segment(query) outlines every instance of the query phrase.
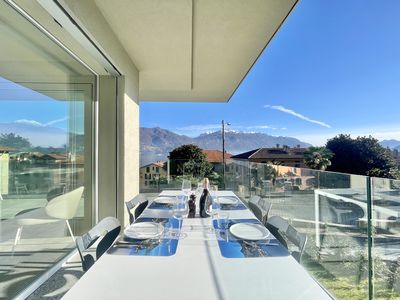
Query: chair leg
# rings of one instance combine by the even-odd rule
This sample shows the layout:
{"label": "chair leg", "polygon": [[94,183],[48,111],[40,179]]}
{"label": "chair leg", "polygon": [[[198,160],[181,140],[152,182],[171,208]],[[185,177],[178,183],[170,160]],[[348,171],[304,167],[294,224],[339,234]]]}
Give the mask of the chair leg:
{"label": "chair leg", "polygon": [[72,231],[71,227],[68,220],[65,220],[68,228],[69,230],[69,232],[74,243],[75,243],[75,238]]}
{"label": "chair leg", "polygon": [[17,230],[14,242],[12,249],[12,252],[14,252],[15,248],[19,241],[21,236],[22,230],[23,227],[21,225]]}

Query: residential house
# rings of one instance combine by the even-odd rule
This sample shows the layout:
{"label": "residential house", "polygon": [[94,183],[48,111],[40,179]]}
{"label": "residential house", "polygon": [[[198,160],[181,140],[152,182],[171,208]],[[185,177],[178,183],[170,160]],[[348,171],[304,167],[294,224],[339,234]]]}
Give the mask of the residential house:
{"label": "residential house", "polygon": [[304,154],[307,149],[299,147],[291,148],[287,146],[280,147],[278,145],[273,148],[260,148],[232,156],[231,158],[235,160],[246,160],[250,162],[261,163],[272,163],[278,165],[282,165],[301,168],[306,168],[306,165],[304,163]]}
{"label": "residential house", "polygon": [[[207,157],[207,161],[213,165],[213,169],[215,172],[222,173],[223,171],[223,152],[218,150],[203,150],[203,152],[206,156]],[[228,169],[228,161],[232,156],[232,154],[225,152],[225,160],[226,166]]]}
{"label": "residential house", "polygon": [[165,168],[164,169],[165,163],[166,162],[158,161],[157,162],[151,163],[147,165],[140,167],[140,188],[144,188],[151,184],[149,183],[152,181],[167,177],[167,172]]}

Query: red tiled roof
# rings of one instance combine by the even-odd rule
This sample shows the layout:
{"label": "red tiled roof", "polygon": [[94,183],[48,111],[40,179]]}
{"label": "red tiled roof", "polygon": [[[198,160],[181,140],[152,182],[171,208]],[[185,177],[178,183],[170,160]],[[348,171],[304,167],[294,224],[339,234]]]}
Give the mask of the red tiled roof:
{"label": "red tiled roof", "polygon": [[5,146],[0,146],[0,152],[6,152],[15,151],[16,149],[16,148]]}
{"label": "red tiled roof", "polygon": [[163,167],[165,163],[166,162],[160,161],[156,161],[158,162],[154,162],[140,167],[141,168],[143,168],[151,166],[155,166],[163,168]]}
{"label": "red tiled roof", "polygon": [[[207,160],[211,163],[222,163],[223,161],[223,155],[222,151],[216,150],[203,150],[203,153],[207,156]],[[232,154],[228,153],[225,153],[225,159],[228,159],[232,157]]]}
{"label": "red tiled roof", "polygon": [[56,160],[65,160],[67,159],[67,155],[63,154],[59,154],[51,153],[52,154],[47,154],[43,156],[46,157],[46,156],[52,158]]}

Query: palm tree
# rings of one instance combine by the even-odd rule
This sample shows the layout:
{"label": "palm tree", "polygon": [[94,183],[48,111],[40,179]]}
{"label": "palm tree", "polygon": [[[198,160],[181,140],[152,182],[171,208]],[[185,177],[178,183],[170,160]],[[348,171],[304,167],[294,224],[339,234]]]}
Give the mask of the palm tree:
{"label": "palm tree", "polygon": [[307,166],[312,169],[322,170],[326,170],[327,167],[331,165],[331,161],[330,160],[333,156],[334,155],[328,148],[324,147],[313,147],[313,146],[308,148],[304,155],[304,161]]}

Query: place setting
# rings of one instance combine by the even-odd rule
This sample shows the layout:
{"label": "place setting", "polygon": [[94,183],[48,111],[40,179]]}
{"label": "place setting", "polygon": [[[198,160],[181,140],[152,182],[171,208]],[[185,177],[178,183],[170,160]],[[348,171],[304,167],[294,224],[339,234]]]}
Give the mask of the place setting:
{"label": "place setting", "polygon": [[175,254],[177,248],[181,227],[181,222],[175,218],[140,218],[125,229],[123,235],[108,251],[109,254],[145,256],[170,256]]}
{"label": "place setting", "polygon": [[176,196],[160,196],[156,198],[155,198],[148,208],[150,209],[154,209],[169,210],[173,208],[177,201]]}
{"label": "place setting", "polygon": [[246,258],[257,257],[280,256],[286,256],[290,255],[289,253],[269,231],[266,227],[261,224],[257,219],[229,219],[225,218],[213,220],[213,226],[216,234],[221,255],[227,258]]}
{"label": "place setting", "polygon": [[244,205],[244,204],[240,202],[238,198],[231,196],[216,196],[215,206],[219,205],[219,208],[222,210],[244,210],[248,208]]}

